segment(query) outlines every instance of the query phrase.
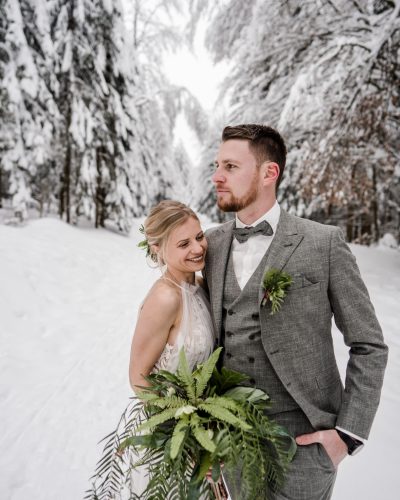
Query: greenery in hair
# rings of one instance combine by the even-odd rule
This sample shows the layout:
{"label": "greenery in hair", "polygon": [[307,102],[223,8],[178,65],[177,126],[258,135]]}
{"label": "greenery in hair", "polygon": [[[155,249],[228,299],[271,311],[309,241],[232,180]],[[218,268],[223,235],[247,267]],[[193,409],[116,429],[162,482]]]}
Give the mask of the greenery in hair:
{"label": "greenery in hair", "polygon": [[142,224],[139,229],[139,232],[143,234],[145,237],[145,239],[138,243],[138,247],[146,251],[146,257],[152,256],[151,255],[150,246],[146,237],[144,226],[143,224]]}
{"label": "greenery in hair", "polygon": [[[270,406],[268,394],[258,389],[241,385],[249,378],[245,375],[225,368],[217,369],[217,364],[222,348],[217,348],[209,359],[190,372],[183,348],[180,353],[178,371],[174,373],[162,370],[145,377],[150,386],[143,387],[124,414],[116,431],[107,436],[103,456],[98,464],[93,480],[93,489],[87,492],[86,500],[104,500],[114,498],[129,480],[131,470],[145,464],[150,478],[146,489],[139,497],[144,500],[149,499],[194,500],[200,498],[214,499],[213,491],[206,479],[207,472],[211,469],[214,483],[220,479],[222,461],[224,465],[224,476],[236,478],[230,487],[235,489],[235,482],[240,481],[239,492],[234,491],[234,497],[243,499],[268,498],[269,492],[278,490],[283,482],[286,470],[296,451],[295,441],[284,428],[268,418],[265,411]],[[132,492],[129,498],[140,498]]]}

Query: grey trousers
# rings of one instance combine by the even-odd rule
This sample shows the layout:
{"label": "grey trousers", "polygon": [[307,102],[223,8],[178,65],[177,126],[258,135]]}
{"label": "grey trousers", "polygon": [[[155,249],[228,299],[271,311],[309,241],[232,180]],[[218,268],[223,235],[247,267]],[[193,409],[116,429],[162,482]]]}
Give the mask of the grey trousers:
{"label": "grey trousers", "polygon": [[[316,443],[308,446],[298,446],[296,454],[292,462],[289,467],[282,489],[276,493],[266,492],[264,500],[328,500],[331,498],[336,476],[336,470],[334,466],[322,445]],[[309,421],[301,410],[294,410],[270,416],[276,421],[287,428],[290,433],[295,437],[301,434],[315,432]],[[232,494],[239,489],[237,487],[240,482],[240,477],[234,479],[234,485],[227,477],[227,481],[233,500],[243,500]]]}

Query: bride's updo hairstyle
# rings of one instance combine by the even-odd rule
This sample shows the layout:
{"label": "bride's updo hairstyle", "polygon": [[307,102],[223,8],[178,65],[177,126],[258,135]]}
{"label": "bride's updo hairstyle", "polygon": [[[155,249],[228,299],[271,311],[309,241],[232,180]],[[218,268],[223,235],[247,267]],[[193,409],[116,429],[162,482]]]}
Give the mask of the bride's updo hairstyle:
{"label": "bride's updo hairstyle", "polygon": [[[172,200],[165,200],[152,207],[148,216],[144,222],[144,231],[149,247],[149,253],[151,260],[161,266],[166,265],[162,257],[165,246],[172,231],[187,221],[191,217],[199,221],[197,216],[193,210],[184,204],[180,202]],[[160,249],[157,253],[155,246]]]}

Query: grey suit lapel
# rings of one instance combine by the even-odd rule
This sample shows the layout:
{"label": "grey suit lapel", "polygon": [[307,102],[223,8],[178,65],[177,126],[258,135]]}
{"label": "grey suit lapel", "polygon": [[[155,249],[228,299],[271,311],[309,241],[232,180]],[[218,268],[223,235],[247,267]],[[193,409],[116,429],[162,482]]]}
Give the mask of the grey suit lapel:
{"label": "grey suit lapel", "polygon": [[[266,263],[263,275],[267,270],[272,268],[282,270],[286,264],[288,260],[303,238],[303,234],[299,234],[295,217],[292,216],[285,211],[281,209],[280,217],[276,232],[268,252]],[[261,303],[263,296],[263,291],[262,286],[260,286],[259,295],[259,300]]]}
{"label": "grey suit lapel", "polygon": [[217,337],[220,337],[222,322],[222,312],[223,294],[225,279],[226,268],[227,266],[232,239],[232,230],[236,221],[233,220],[232,222],[221,227],[218,236],[215,236],[214,244],[215,246],[214,253],[216,254],[213,267],[215,275],[212,297],[212,304]]}

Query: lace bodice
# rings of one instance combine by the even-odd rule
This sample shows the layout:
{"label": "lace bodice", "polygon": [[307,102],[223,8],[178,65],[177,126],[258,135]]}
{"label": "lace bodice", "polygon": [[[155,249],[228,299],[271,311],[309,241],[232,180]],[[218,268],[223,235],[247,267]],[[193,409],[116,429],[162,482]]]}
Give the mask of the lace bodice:
{"label": "lace bodice", "polygon": [[179,361],[179,352],[183,346],[190,370],[194,368],[196,364],[204,362],[209,357],[213,350],[215,341],[209,303],[208,299],[203,289],[198,285],[193,285],[183,282],[179,285],[174,284],[182,289],[182,304],[183,308],[180,328],[174,345],[167,344],[154,367],[153,372],[161,369],[176,372]]}

